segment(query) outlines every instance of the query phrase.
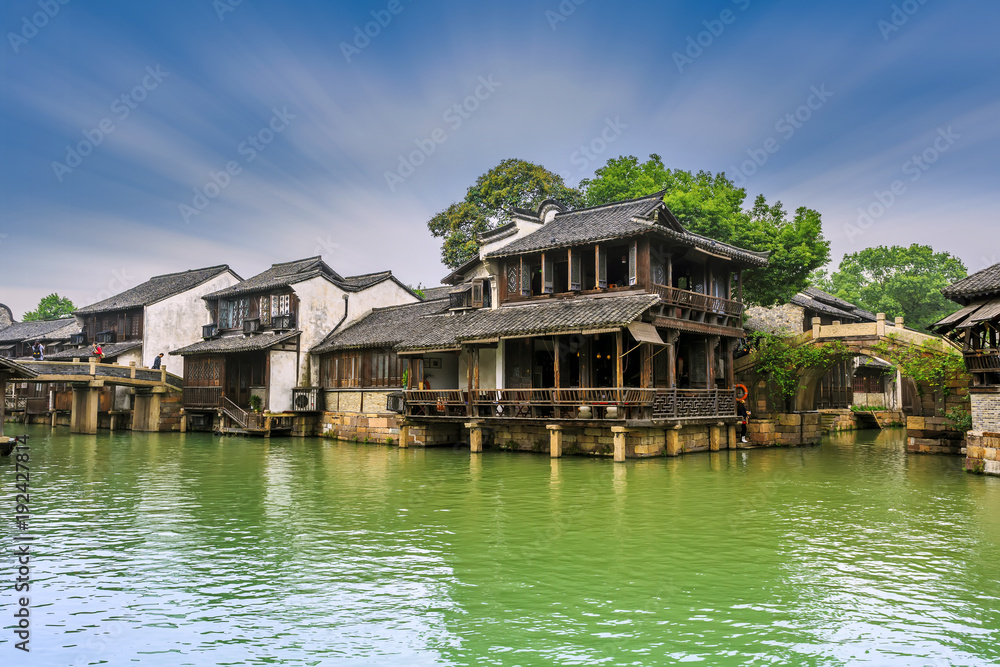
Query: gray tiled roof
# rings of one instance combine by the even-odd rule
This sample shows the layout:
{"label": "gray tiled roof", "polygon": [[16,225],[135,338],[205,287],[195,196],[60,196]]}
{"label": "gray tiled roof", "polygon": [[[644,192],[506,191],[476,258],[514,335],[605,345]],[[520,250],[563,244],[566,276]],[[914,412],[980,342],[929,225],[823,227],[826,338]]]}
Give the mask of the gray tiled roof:
{"label": "gray tiled roof", "polygon": [[37,376],[37,372],[11,359],[0,357],[0,374],[6,375],[10,379],[32,378]]}
{"label": "gray tiled roof", "polygon": [[654,233],[696,247],[737,259],[754,266],[766,265],[769,254],[746,250],[690,232],[674,218],[663,202],[663,191],[645,197],[588,208],[557,213],[552,220],[533,232],[489,253],[486,257],[501,257],[629,237],[647,233]]}
{"label": "gray tiled roof", "polygon": [[302,331],[293,331],[281,334],[263,333],[247,337],[241,335],[224,337],[201,341],[188,346],[171,351],[170,354],[184,356],[196,354],[219,353],[229,353],[255,351],[267,349],[299,335]]}
{"label": "gray tiled roof", "polygon": [[422,288],[424,295],[423,301],[430,301],[438,299],[447,298],[453,288],[451,285],[442,285],[442,286],[426,288]]}
{"label": "gray tiled roof", "polygon": [[340,282],[344,279],[325,263],[320,256],[290,262],[274,264],[265,271],[228,288],[214,292],[205,296],[206,299],[214,299],[289,286],[317,276],[324,276],[332,282]]}
{"label": "gray tiled roof", "polygon": [[36,340],[46,341],[67,339],[72,335],[80,332],[80,328],[75,318],[70,317],[51,320],[16,322],[0,330],[0,343],[13,343],[25,341],[32,342]]}
{"label": "gray tiled roof", "polygon": [[875,315],[831,294],[813,287],[809,287],[791,298],[791,303],[805,308],[830,315],[844,321],[869,321],[874,322],[876,319]]}
{"label": "gray tiled roof", "polygon": [[1000,263],[999,263],[971,275],[943,289],[942,293],[945,297],[963,304],[972,298],[1000,294]]}
{"label": "gray tiled roof", "polygon": [[522,335],[537,335],[593,329],[622,327],[635,320],[660,299],[657,295],[638,293],[618,295],[600,295],[548,300],[505,306],[495,310],[484,309],[458,314],[441,314],[440,309],[448,307],[446,303],[434,302],[377,310],[362,320],[331,336],[313,351],[317,352],[360,347],[394,347],[399,350],[415,350],[457,346],[463,341]]}
{"label": "gray tiled roof", "polygon": [[[142,346],[142,341],[137,340],[111,344],[102,344],[101,347],[105,358],[113,358],[132,350]],[[85,346],[77,348],[66,350],[56,353],[44,355],[46,360],[69,360],[75,358],[85,359],[90,357],[91,346]]]}
{"label": "gray tiled roof", "polygon": [[505,256],[615,238],[619,238],[650,231],[654,223],[647,219],[636,219],[647,217],[662,204],[663,192],[643,198],[566,212],[558,213],[553,220],[537,230],[519,238],[487,255],[493,257]]}
{"label": "gray tiled roof", "polygon": [[392,271],[383,271],[368,274],[346,277],[339,281],[341,285],[353,288],[359,290],[367,288],[392,278]]}
{"label": "gray tiled roof", "polygon": [[360,320],[341,330],[333,331],[311,351],[321,353],[337,349],[368,347],[392,347],[405,339],[409,331],[420,318],[441,313],[447,311],[449,302],[443,298],[410,304],[375,309]]}
{"label": "gray tiled roof", "polygon": [[83,314],[119,310],[149,305],[192,288],[230,270],[227,264],[156,276],[141,284],[109,298],[79,309],[76,313]]}

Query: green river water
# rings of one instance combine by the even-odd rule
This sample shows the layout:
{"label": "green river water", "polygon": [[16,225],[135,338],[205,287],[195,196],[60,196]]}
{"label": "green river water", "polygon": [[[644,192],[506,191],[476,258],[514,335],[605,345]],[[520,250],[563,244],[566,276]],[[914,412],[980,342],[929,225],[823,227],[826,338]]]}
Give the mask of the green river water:
{"label": "green river water", "polygon": [[[467,449],[407,449],[309,439],[241,439],[199,434],[69,435],[65,429],[7,426],[30,434],[31,518],[27,534],[15,526],[14,460],[0,459],[5,573],[0,665],[652,665],[698,662],[709,665],[990,665],[1000,664],[1000,479],[965,474],[959,458],[906,455],[901,430],[827,438],[819,447],[706,453],[617,464],[601,459],[490,452],[471,456]],[[30,654],[15,649],[11,618],[16,603],[14,537],[32,534]]]}

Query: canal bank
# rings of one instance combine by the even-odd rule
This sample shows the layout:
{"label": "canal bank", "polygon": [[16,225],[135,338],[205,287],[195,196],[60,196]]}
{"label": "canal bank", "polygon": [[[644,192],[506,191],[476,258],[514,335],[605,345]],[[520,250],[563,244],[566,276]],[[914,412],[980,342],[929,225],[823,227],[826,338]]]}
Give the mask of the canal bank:
{"label": "canal bank", "polygon": [[[474,456],[444,448],[401,448],[298,438],[226,438],[204,433],[102,433],[94,437],[28,425],[33,472],[31,531],[37,541],[33,622],[45,631],[33,639],[30,665],[90,663],[161,665],[234,663],[432,665],[623,664],[664,665],[695,659],[715,664],[995,664],[1000,662],[1000,585],[993,565],[1000,547],[999,480],[964,473],[960,459],[907,455],[903,431],[836,433],[817,447],[729,450],[684,457],[630,460],[616,467],[586,456],[554,459],[491,450]],[[0,461],[5,486],[13,480],[13,465]],[[9,544],[14,524],[2,521],[0,531]],[[0,652],[11,649],[4,634]]]}

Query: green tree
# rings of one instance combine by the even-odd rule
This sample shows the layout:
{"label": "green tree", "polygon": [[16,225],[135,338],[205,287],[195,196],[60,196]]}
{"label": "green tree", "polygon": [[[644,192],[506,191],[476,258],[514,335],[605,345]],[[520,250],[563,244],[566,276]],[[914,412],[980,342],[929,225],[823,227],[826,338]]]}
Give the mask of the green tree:
{"label": "green tree", "polygon": [[433,236],[442,238],[442,261],[451,268],[456,268],[476,255],[479,249],[478,235],[511,221],[510,208],[532,208],[549,198],[556,199],[570,208],[578,206],[582,200],[581,192],[565,185],[561,177],[540,166],[523,160],[510,158],[503,161],[479,177],[468,190],[463,200],[452,204],[429,220],[427,224]]}
{"label": "green tree", "polygon": [[76,309],[73,303],[70,299],[62,297],[55,293],[53,293],[42,298],[35,310],[27,312],[23,315],[23,321],[34,321],[56,319],[73,313]]}
{"label": "green tree", "polygon": [[743,208],[747,196],[745,189],[739,188],[723,174],[666,169],[659,155],[653,154],[643,164],[634,156],[615,157],[595,171],[595,178],[580,181],[585,205],[592,206],[646,195],[663,189],[665,203],[679,221],[690,231],[749,250],[771,251],[769,266],[748,271],[744,277],[744,299],[763,307],[787,301],[808,284],[809,273],[829,262],[829,243],[823,236],[820,213],[804,207],[796,210],[794,217],[789,218],[780,201],[769,205],[763,195],[758,195],[749,211]]}
{"label": "green tree", "polygon": [[873,312],[884,312],[889,317],[903,316],[909,327],[926,331],[927,327],[956,309],[955,305],[942,296],[940,289],[967,276],[967,269],[961,260],[946,252],[935,252],[931,246],[913,244],[908,247],[900,246],[881,246],[869,248],[844,256],[837,270],[827,277],[823,273],[814,277],[819,287]]}

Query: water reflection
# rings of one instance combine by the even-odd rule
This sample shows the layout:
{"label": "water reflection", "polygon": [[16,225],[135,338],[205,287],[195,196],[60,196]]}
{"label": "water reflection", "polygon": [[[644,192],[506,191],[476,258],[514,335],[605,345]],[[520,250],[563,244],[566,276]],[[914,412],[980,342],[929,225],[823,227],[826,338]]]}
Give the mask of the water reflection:
{"label": "water reflection", "polygon": [[[39,639],[28,664],[302,664],[668,664],[699,659],[712,664],[994,664],[1000,660],[1000,586],[994,568],[1000,549],[1000,480],[966,475],[958,458],[906,455],[900,430],[833,435],[821,447],[730,451],[617,464],[601,459],[373,446],[317,440],[250,440],[191,434],[71,436],[32,428],[32,460],[39,470],[34,525],[47,552],[37,562]],[[9,463],[0,463],[5,486],[12,478]]]}

